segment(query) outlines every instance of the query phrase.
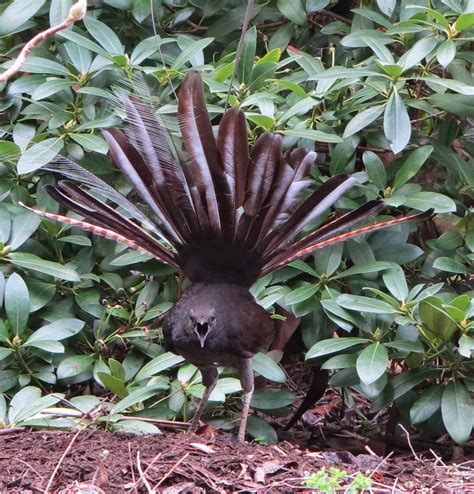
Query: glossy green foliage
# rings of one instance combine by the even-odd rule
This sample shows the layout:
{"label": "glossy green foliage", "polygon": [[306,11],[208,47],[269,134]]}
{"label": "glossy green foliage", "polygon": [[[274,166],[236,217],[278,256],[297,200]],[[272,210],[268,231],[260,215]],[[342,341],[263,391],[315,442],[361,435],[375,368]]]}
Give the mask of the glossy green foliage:
{"label": "glossy green foliage", "polygon": [[[282,134],[285,150],[298,145],[317,150],[319,159],[311,174],[316,186],[337,173],[354,173],[361,183],[336,204],[338,213],[379,197],[387,206],[380,219],[391,219],[402,211],[435,208],[436,218],[425,225],[402,225],[328,248],[260,280],[252,291],[271,313],[280,305],[299,317],[309,362],[331,370],[331,384],[352,389],[372,400],[373,412],[395,403],[405,419],[429,435],[444,426],[453,439],[462,444],[471,433],[474,341],[472,294],[468,282],[474,247],[474,224],[469,214],[474,180],[472,40],[474,25],[472,2],[444,1],[420,2],[370,1],[364,7],[336,13],[334,1],[257,0],[230,92],[229,105],[244,109],[252,143],[264,130]],[[132,189],[111,165],[101,130],[121,124],[122,112],[116,107],[126,90],[151,91],[161,105],[159,111],[171,134],[177,135],[175,94],[187,70],[202,69],[211,116],[217,125],[227,99],[246,2],[237,0],[167,1],[107,0],[91,3],[86,19],[35,48],[18,76],[0,86],[0,306],[0,424],[67,427],[91,413],[98,413],[98,422],[117,430],[158,433],[159,429],[147,419],[189,418],[203,389],[197,369],[163,350],[158,318],[175,303],[179,290],[177,273],[150,258],[70,227],[37,218],[18,205],[18,201],[56,213],[59,207],[41,189],[56,178],[40,169],[58,153],[78,161],[126,194]],[[66,18],[71,0],[33,1],[13,0],[0,6],[0,47],[4,61],[13,58],[32,35]],[[234,396],[241,388],[232,369],[223,369],[211,399],[213,415],[220,425],[233,424],[238,409]],[[252,406],[262,414],[288,415],[294,396],[276,384],[256,393]],[[254,371],[277,384],[286,381],[276,352],[255,356]],[[257,415],[249,421],[249,433],[268,443],[276,441],[276,432]],[[90,389],[106,388],[111,404],[92,396],[78,396],[68,402],[61,393],[71,387],[81,395],[87,382]],[[60,402],[71,415],[52,419],[46,409]]]}

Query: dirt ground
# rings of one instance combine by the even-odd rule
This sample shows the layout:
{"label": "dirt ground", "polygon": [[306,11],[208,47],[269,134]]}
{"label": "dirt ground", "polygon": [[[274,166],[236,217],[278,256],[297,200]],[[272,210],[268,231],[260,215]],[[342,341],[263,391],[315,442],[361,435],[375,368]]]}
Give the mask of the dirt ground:
{"label": "dirt ground", "polygon": [[[336,492],[347,492],[357,473],[362,473],[372,479],[371,492],[451,493],[474,492],[474,460],[470,461],[465,458],[456,465],[447,463],[433,451],[416,455],[399,452],[384,458],[378,456],[368,447],[366,452],[358,455],[345,451],[310,449],[299,446],[297,438],[280,441],[277,445],[263,446],[255,443],[237,444],[231,434],[192,435],[167,431],[160,435],[139,436],[94,430],[67,432],[0,430],[0,492],[30,494],[45,493],[66,494],[139,493],[186,494],[215,493],[277,493],[312,492],[304,484],[308,476],[324,467],[335,467],[348,473],[342,484],[344,488]],[[341,437],[340,441],[349,449],[353,439]]]}

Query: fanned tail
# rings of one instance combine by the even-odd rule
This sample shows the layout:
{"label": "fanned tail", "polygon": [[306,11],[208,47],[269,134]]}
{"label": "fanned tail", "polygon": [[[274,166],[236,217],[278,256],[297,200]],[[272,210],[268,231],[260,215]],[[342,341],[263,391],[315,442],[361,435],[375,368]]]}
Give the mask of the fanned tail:
{"label": "fanned tail", "polygon": [[[330,208],[352,187],[358,183],[354,177],[340,175],[330,178],[310,194],[304,194],[312,182],[308,177],[316,157],[316,152],[298,149],[282,155],[282,136],[268,133],[261,135],[249,153],[245,115],[241,110],[231,108],[222,116],[216,140],[207,110],[201,78],[197,72],[189,71],[183,81],[178,100],[178,117],[187,158],[185,163],[181,162],[170,135],[161,123],[155,106],[131,95],[124,102],[125,119],[128,125],[124,132],[113,128],[103,132],[114,161],[152,212],[157,221],[146,216],[135,206],[101,179],[69,160],[60,158],[46,168],[81,183],[81,187],[62,180],[56,187],[46,186],[47,192],[60,204],[84,217],[86,222],[39,211],[42,216],[63,221],[118,241],[145,252],[170,265],[181,268],[192,281],[223,281],[250,285],[258,278],[317,250],[360,235],[405,222],[426,219],[432,212],[408,215],[348,231],[361,222],[378,214],[383,206],[382,201],[372,201],[329,222],[298,239],[300,233]],[[96,194],[113,202],[121,208],[119,212],[99,199]],[[159,239],[166,241],[174,250],[167,249]],[[93,194],[84,191],[82,186],[89,188]]]}

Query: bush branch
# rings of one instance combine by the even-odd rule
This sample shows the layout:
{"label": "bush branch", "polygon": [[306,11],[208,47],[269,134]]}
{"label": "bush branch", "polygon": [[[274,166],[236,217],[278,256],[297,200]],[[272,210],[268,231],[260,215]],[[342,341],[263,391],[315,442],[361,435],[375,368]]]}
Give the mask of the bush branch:
{"label": "bush branch", "polygon": [[46,30],[39,33],[26,43],[11,67],[4,72],[0,74],[0,83],[8,80],[19,71],[25,63],[28,56],[32,50],[43,41],[58,32],[71,26],[76,22],[83,19],[85,17],[87,10],[87,0],[79,0],[71,6],[68,17],[60,23]]}

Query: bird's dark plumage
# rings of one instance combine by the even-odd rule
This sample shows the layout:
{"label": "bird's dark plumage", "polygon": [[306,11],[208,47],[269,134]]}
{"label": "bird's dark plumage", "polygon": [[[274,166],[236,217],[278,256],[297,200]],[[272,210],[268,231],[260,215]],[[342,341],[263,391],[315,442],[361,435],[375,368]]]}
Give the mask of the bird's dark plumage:
{"label": "bird's dark plumage", "polygon": [[[217,381],[216,365],[231,365],[238,370],[245,394],[239,439],[243,440],[253,385],[251,358],[270,344],[273,332],[273,322],[248,291],[258,278],[316,250],[364,233],[429,216],[431,212],[406,216],[344,233],[339,233],[378,213],[382,207],[382,201],[373,201],[326,224],[298,239],[300,232],[332,206],[357,182],[354,178],[343,174],[330,178],[318,189],[301,199],[301,193],[312,183],[307,177],[316,156],[315,152],[299,149],[282,155],[282,138],[265,132],[249,150],[245,114],[234,107],[224,113],[215,137],[207,111],[201,79],[197,72],[190,71],[184,79],[178,99],[178,115],[186,158],[181,161],[167,132],[162,125],[153,106],[132,95],[124,103],[127,127],[124,132],[114,129],[103,132],[112,158],[152,213],[148,217],[106,183],[78,165],[64,158],[57,160],[47,168],[87,187],[94,195],[69,181],[60,181],[57,187],[47,186],[46,191],[60,204],[84,217],[85,221],[35,210],[40,215],[72,224],[148,253],[164,263],[181,269],[191,284],[164,320],[164,338],[167,349],[182,355],[201,369],[206,390],[192,424],[195,429],[211,392]],[[98,199],[97,195],[115,203],[120,212]]]}

